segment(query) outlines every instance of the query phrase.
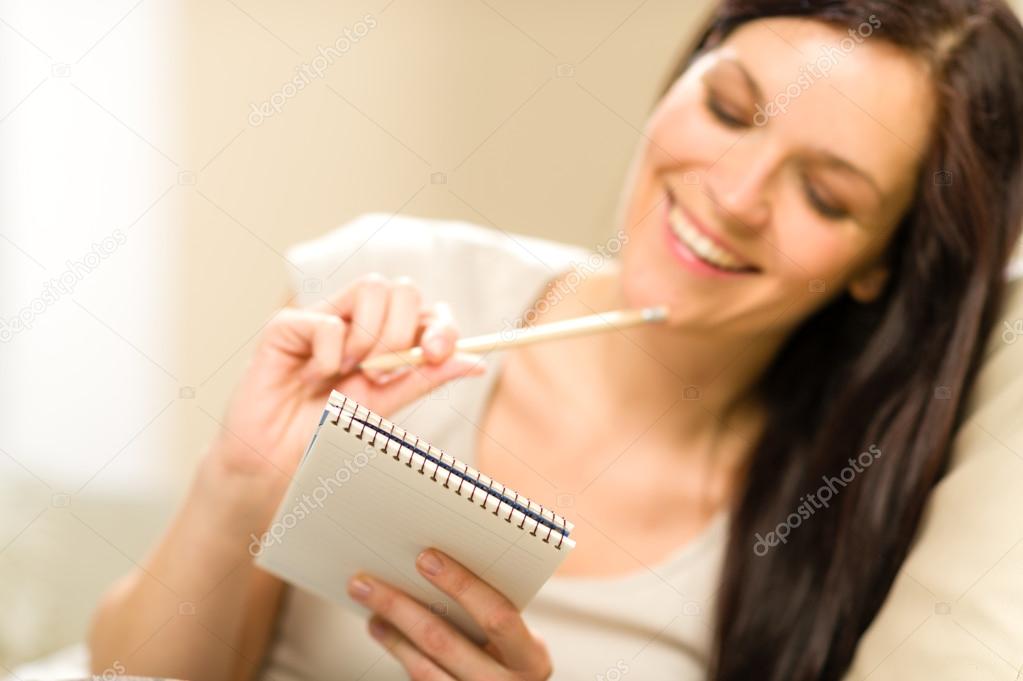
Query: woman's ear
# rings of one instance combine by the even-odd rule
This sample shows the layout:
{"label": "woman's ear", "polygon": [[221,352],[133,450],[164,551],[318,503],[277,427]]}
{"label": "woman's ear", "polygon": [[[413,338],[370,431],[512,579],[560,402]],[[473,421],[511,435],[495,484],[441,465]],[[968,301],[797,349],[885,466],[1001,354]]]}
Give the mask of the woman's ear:
{"label": "woman's ear", "polygon": [[863,272],[856,275],[849,282],[848,289],[850,296],[855,300],[861,303],[869,303],[875,301],[883,292],[889,276],[889,268],[883,264],[876,264],[871,266]]}

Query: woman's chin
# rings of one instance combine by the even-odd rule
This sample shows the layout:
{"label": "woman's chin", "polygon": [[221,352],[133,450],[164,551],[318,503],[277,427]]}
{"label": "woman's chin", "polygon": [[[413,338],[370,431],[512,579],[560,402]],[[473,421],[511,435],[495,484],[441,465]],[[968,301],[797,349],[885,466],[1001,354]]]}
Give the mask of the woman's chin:
{"label": "woman's chin", "polygon": [[622,292],[627,308],[641,308],[665,306],[671,311],[685,307],[686,298],[676,282],[666,281],[649,270],[644,272],[622,272]]}
{"label": "woman's chin", "polygon": [[623,290],[626,307],[633,309],[659,307],[665,308],[667,312],[665,320],[660,326],[682,331],[708,331],[712,321],[717,316],[716,311],[706,298],[706,294],[695,292],[688,293],[680,289],[679,285],[667,286],[648,280],[643,282],[635,281],[630,285],[629,281],[624,282]]}

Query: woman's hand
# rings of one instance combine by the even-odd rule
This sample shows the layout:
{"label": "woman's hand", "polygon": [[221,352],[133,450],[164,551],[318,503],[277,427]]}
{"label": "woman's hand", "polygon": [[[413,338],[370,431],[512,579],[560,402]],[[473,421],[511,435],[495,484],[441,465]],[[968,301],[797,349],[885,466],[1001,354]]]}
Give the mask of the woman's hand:
{"label": "woman's hand", "polygon": [[419,555],[416,567],[422,575],[463,607],[487,635],[489,641],[483,648],[473,642],[443,618],[403,592],[386,583],[365,575],[358,575],[348,584],[348,594],[374,612],[369,624],[370,633],[400,662],[413,680],[448,681],[455,680],[464,681],[541,680],[549,678],[552,672],[551,662],[544,643],[528,629],[517,608],[502,595],[457,562],[432,548]]}
{"label": "woman's hand", "polygon": [[[279,579],[254,567],[252,543],[265,528],[318,422],[330,390],[335,387],[377,412],[388,414],[454,377],[483,371],[479,358],[456,358],[453,354],[457,331],[445,305],[424,306],[418,289],[407,279],[391,281],[372,275],[353,283],[331,299],[311,308],[282,310],[266,327],[228,412],[221,431],[203,462],[188,496],[165,535],[143,564],[107,593],[95,616],[90,633],[90,654],[94,671],[130,657],[139,673],[178,678],[251,678],[272,640],[284,588]],[[427,363],[388,380],[356,371],[356,364],[370,355],[408,348],[423,344]],[[176,612],[184,594],[200,608],[199,616],[186,618],[165,632],[167,612]],[[138,646],[137,638],[159,631],[159,645]]]}
{"label": "woman's hand", "polygon": [[[328,300],[304,309],[288,308],[278,313],[266,327],[252,360],[239,385],[214,451],[229,470],[276,474],[285,481],[290,478],[318,422],[330,391],[335,388],[382,415],[386,416],[455,377],[482,373],[485,367],[478,358],[453,355],[458,333],[446,304],[424,306],[420,290],[407,278],[390,281],[374,273],[358,280]],[[414,368],[403,368],[389,374],[368,375],[355,369],[359,362],[370,356],[409,348],[421,343],[427,363]]]}

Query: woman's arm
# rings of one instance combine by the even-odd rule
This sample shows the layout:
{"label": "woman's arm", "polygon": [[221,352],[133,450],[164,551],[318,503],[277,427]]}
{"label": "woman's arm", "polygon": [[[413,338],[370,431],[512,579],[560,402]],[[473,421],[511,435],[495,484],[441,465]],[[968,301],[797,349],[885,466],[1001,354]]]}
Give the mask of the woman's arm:
{"label": "woman's arm", "polygon": [[[373,274],[358,281],[333,298],[307,309],[284,309],[268,325],[231,404],[217,440],[202,461],[182,507],[153,553],[105,596],[94,617],[89,641],[94,673],[122,665],[128,674],[172,677],[199,681],[250,678],[261,662],[276,619],[283,588],[279,581],[255,568],[250,551],[268,525],[307,444],[331,389],[340,390],[385,416],[455,377],[482,373],[482,363],[453,355],[457,332],[447,308],[441,303],[425,309],[418,289],[408,280],[389,281]],[[396,375],[375,376],[355,371],[356,364],[369,355],[411,347],[422,344],[429,363]]]}
{"label": "woman's arm", "polygon": [[279,499],[284,491],[278,478],[255,479],[224,467],[222,452],[212,451],[202,463],[185,500],[162,541],[140,567],[121,580],[104,598],[94,617],[89,644],[94,672],[122,664],[128,673],[165,676],[192,680],[236,678],[236,670],[255,671],[265,646],[283,587],[279,580],[255,568],[248,550],[251,534],[259,536],[270,520],[263,499]]}

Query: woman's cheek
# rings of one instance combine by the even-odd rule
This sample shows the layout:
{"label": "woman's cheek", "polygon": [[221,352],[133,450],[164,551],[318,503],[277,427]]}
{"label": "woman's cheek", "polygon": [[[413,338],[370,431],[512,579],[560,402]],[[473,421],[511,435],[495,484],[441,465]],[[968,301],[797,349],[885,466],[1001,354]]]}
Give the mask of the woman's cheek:
{"label": "woman's cheek", "polygon": [[847,282],[855,261],[858,249],[855,244],[837,234],[831,235],[824,233],[813,234],[811,230],[806,230],[799,234],[794,234],[793,238],[780,241],[778,245],[779,261],[784,263],[785,272],[783,276],[788,282],[787,288],[794,292],[822,295],[826,299],[831,299]]}

